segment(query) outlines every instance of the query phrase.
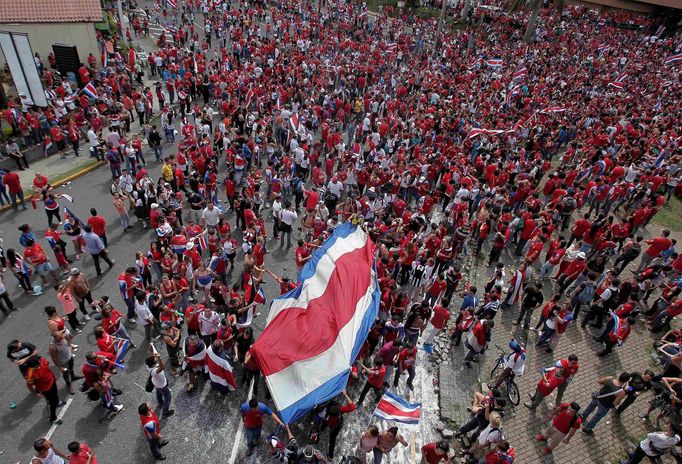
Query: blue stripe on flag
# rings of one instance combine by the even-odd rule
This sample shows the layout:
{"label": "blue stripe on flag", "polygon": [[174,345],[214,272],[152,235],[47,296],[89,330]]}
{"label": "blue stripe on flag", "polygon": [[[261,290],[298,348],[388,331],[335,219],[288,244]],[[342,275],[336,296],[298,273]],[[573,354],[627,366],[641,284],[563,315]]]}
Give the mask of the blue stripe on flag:
{"label": "blue stripe on flag", "polygon": [[316,406],[336,396],[345,388],[350,370],[350,368],[329,380],[313,391],[288,407],[278,412],[279,416],[285,424],[291,423],[304,415]]}

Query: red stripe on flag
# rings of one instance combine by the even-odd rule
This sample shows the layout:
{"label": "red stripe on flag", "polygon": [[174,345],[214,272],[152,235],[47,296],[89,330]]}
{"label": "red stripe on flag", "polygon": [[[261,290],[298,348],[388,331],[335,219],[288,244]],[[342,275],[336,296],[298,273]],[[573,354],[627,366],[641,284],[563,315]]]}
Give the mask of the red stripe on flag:
{"label": "red stripe on flag", "polygon": [[267,328],[257,340],[256,345],[267,348],[268,352],[278,354],[261,359],[262,373],[267,376],[282,371],[295,362],[305,360],[323,353],[335,343],[340,331],[353,317],[358,302],[366,293],[371,283],[371,276],[369,272],[358,273],[356,269],[362,269],[372,258],[371,240],[365,246],[341,256],[337,261],[324,293],[319,297],[309,301],[306,307],[291,307],[281,312],[268,324]]}
{"label": "red stripe on flag", "polygon": [[377,404],[377,409],[381,411],[386,414],[397,417],[413,418],[418,419],[420,418],[420,408],[413,411],[406,411],[397,407],[389,401],[383,399]]}

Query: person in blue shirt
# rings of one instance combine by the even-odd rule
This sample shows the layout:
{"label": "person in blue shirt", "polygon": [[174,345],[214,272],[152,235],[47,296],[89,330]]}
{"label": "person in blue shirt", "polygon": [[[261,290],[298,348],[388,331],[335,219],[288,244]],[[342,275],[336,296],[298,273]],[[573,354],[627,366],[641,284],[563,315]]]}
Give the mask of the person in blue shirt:
{"label": "person in blue shirt", "polygon": [[254,398],[244,403],[240,406],[240,413],[243,419],[247,442],[247,455],[251,455],[260,437],[264,420],[264,416],[270,416],[280,427],[286,427],[283,423],[273,412],[269,407]]}

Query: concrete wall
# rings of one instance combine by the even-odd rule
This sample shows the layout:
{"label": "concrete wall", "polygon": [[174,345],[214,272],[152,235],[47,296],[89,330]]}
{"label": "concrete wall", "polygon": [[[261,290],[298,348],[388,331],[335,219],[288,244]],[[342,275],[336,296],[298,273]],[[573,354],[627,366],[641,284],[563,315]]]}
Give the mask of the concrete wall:
{"label": "concrete wall", "polygon": [[[48,67],[48,54],[52,52],[52,44],[76,45],[80,61],[86,63],[89,52],[99,59],[100,54],[97,42],[95,29],[93,23],[59,23],[55,24],[47,23],[36,23],[34,24],[0,24],[0,30],[15,32],[27,33],[34,53],[39,53],[46,68]],[[4,56],[0,52],[0,66],[4,67],[5,63]],[[31,7],[28,3],[26,7]]]}

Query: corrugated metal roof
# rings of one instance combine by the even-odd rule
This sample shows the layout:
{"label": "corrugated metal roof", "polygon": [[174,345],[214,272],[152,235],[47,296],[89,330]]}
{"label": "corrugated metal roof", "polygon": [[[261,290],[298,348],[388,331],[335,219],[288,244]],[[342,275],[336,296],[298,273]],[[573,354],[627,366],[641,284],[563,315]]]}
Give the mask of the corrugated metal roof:
{"label": "corrugated metal roof", "polygon": [[100,0],[0,0],[0,23],[58,23],[81,22],[93,22],[102,20],[102,12]]}

